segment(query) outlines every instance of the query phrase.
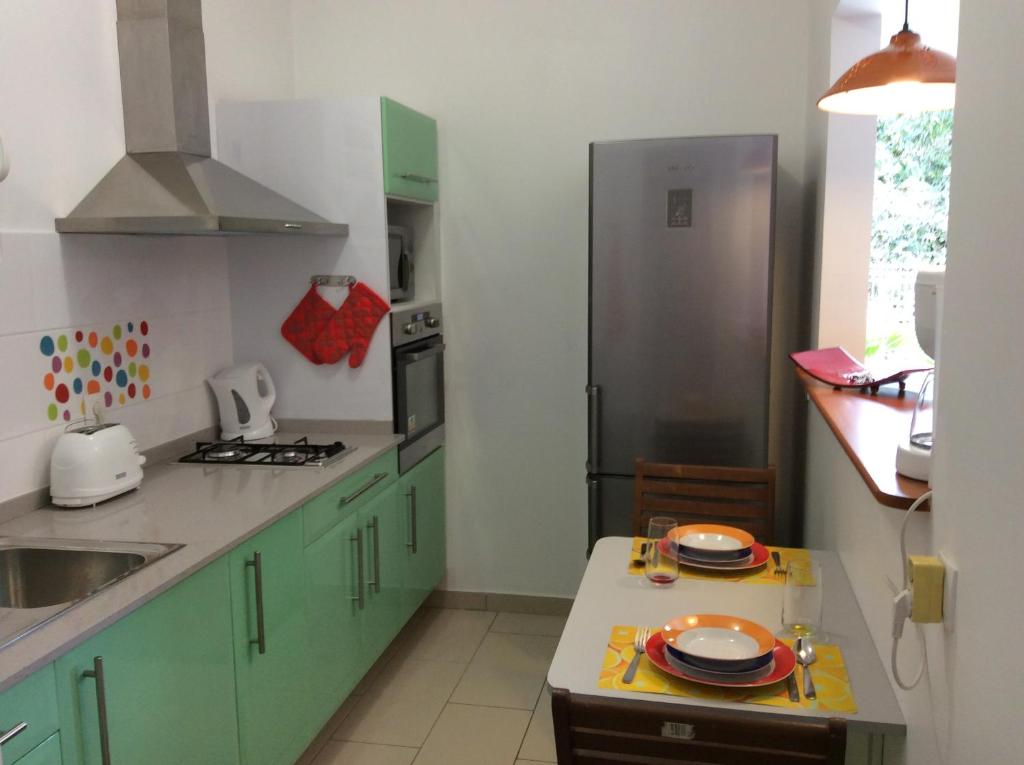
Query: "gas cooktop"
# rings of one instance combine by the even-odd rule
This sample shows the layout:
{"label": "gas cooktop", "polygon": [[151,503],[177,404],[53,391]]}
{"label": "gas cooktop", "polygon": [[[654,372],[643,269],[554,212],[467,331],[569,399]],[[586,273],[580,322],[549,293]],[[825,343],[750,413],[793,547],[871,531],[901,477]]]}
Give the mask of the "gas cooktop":
{"label": "gas cooktop", "polygon": [[356,447],[348,447],[340,441],[327,445],[312,444],[304,437],[291,444],[244,442],[241,438],[230,441],[196,442],[196,450],[178,459],[179,463],[220,464],[279,467],[323,467],[334,463],[355,451]]}

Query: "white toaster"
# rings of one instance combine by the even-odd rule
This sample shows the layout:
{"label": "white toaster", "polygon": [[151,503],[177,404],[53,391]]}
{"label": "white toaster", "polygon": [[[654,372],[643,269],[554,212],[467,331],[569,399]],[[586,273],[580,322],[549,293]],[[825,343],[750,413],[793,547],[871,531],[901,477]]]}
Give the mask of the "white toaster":
{"label": "white toaster", "polygon": [[142,466],[147,459],[138,453],[137,444],[129,430],[121,424],[110,423],[80,427],[61,434],[52,452],[50,470],[50,493],[54,504],[66,507],[80,507],[91,506],[138,487],[143,477]]}

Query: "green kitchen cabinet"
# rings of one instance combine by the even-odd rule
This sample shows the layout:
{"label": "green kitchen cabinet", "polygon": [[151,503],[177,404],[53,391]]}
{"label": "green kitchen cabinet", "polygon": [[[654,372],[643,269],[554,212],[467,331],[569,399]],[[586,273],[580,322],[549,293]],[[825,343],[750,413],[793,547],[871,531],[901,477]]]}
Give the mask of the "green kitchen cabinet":
{"label": "green kitchen cabinet", "polygon": [[[222,557],[70,651],[55,662],[62,757],[64,765],[90,765],[102,762],[103,735],[108,736],[110,761],[115,764],[179,765],[184,762],[239,763],[231,637],[232,629],[228,596],[228,560]],[[105,721],[98,711],[105,704]]]}
{"label": "green kitchen cabinet", "polygon": [[241,762],[245,765],[278,765],[295,762],[316,731],[316,702],[310,688],[309,637],[303,594],[304,586],[302,531],[302,513],[293,512],[237,547],[229,554],[231,606]]}
{"label": "green kitchen cabinet", "polygon": [[55,733],[59,727],[54,669],[52,664],[41,668],[0,695],[0,734],[6,733],[23,723],[28,726],[0,747],[4,762],[13,763]]}
{"label": "green kitchen cabinet", "polygon": [[444,450],[439,448],[400,478],[397,489],[401,508],[401,520],[408,530],[408,542],[405,553],[404,613],[408,616],[414,612],[438,584],[445,573],[446,558]]}
{"label": "green kitchen cabinet", "polygon": [[59,733],[55,733],[33,749],[11,765],[62,765],[62,762]]}
{"label": "green kitchen cabinet", "polygon": [[360,679],[368,665],[363,659],[362,616],[366,603],[365,580],[360,568],[365,556],[366,540],[360,513],[354,513],[306,548],[304,552],[305,590],[309,637],[308,671],[311,675],[311,693],[316,709],[316,719],[322,723],[326,721]]}
{"label": "green kitchen cabinet", "polygon": [[385,195],[427,202],[435,202],[438,198],[438,157],[437,122],[431,118],[388,98],[381,98],[381,118],[383,149],[384,191]]}
{"label": "green kitchen cabinet", "polygon": [[379,656],[404,624],[404,577],[406,537],[397,502],[397,489],[394,483],[387,490],[365,506],[360,512],[366,547],[364,558],[366,589],[366,606],[363,613],[364,655],[370,664]]}

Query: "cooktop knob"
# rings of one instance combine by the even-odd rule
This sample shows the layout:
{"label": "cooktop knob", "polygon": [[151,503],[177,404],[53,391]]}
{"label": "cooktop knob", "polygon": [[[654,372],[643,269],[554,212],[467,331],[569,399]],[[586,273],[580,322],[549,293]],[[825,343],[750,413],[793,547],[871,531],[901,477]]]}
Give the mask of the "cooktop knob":
{"label": "cooktop knob", "polygon": [[416,334],[418,331],[418,327],[416,323],[408,323],[404,325],[403,330],[405,334],[410,335]]}
{"label": "cooktop knob", "polygon": [[426,326],[429,328],[435,328],[439,327],[441,322],[439,318],[433,317],[428,317],[425,321]]}

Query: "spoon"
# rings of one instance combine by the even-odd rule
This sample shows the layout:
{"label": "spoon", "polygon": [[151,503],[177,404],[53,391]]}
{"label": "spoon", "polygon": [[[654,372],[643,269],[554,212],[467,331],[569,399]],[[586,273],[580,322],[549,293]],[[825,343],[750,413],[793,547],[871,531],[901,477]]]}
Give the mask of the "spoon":
{"label": "spoon", "polygon": [[816,692],[812,676],[810,670],[810,665],[816,661],[816,655],[810,638],[801,636],[797,640],[797,657],[798,661],[804,668],[803,673],[804,695],[809,699],[816,699]]}

